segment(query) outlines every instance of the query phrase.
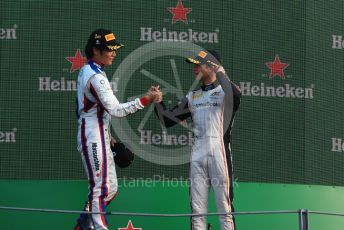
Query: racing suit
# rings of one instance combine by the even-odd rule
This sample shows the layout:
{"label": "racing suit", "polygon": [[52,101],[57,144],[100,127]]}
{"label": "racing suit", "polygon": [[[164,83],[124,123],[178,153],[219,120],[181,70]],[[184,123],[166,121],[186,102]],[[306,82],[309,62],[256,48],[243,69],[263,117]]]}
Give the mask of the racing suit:
{"label": "racing suit", "polygon": [[[194,143],[192,149],[190,167],[190,189],[191,209],[194,214],[206,213],[208,205],[208,196],[209,186],[213,187],[218,212],[230,212],[234,211],[232,203],[233,199],[233,185],[232,162],[230,150],[230,134],[235,114],[239,107],[241,94],[239,88],[232,82],[228,78],[224,73],[220,72],[216,74],[217,80],[212,84],[204,86],[197,90],[189,92],[176,107],[168,111],[163,103],[156,104],[155,111],[162,122],[166,127],[170,127],[191,116],[193,124]],[[220,215],[221,230],[235,230],[234,217],[231,215]],[[206,216],[191,217],[191,229],[206,230]]]}
{"label": "racing suit", "polygon": [[[88,197],[91,212],[105,212],[106,207],[116,195],[118,186],[115,165],[112,152],[110,149],[110,142],[111,138],[110,131],[110,124],[111,116],[119,117],[123,117],[136,112],[144,107],[139,98],[133,101],[125,103],[120,103],[114,95],[107,77],[101,66],[92,61],[88,61],[88,63],[81,69],[78,77],[77,98],[77,114],[79,123],[77,139],[78,145],[78,150],[81,154],[82,160],[88,178],[89,190]],[[107,220],[105,214],[94,214],[92,217],[95,229],[107,229]]]}

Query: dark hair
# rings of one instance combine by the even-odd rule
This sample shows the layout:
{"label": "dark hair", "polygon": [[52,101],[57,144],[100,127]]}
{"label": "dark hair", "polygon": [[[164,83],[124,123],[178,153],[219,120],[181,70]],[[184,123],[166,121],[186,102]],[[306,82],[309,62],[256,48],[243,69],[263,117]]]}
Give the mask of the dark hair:
{"label": "dark hair", "polygon": [[93,45],[92,45],[88,43],[85,48],[85,52],[87,59],[89,59],[93,57],[94,56],[93,51]]}
{"label": "dark hair", "polygon": [[87,59],[89,59],[93,58],[94,54],[93,52],[93,48],[95,48],[99,50],[100,50],[101,54],[103,51],[103,50],[107,50],[107,48],[99,45],[95,45],[89,42],[88,42],[85,47],[85,52]]}

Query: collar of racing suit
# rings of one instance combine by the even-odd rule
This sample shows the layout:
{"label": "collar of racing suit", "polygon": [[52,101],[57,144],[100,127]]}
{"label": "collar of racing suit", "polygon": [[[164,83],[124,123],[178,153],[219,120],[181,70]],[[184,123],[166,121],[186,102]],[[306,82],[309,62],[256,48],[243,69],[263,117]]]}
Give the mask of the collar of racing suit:
{"label": "collar of racing suit", "polygon": [[219,85],[219,83],[217,80],[212,83],[208,85],[202,85],[201,87],[203,91],[207,91],[211,90],[215,88]]}
{"label": "collar of racing suit", "polygon": [[101,70],[105,69],[104,68],[104,65],[100,64],[96,62],[92,59],[91,58],[88,62],[88,64],[92,67],[93,66],[100,69]]}

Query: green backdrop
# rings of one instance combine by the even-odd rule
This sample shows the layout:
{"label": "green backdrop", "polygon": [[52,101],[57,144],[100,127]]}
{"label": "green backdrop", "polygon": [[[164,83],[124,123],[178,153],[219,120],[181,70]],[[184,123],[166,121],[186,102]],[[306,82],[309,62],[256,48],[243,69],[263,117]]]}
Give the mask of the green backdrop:
{"label": "green backdrop", "polygon": [[[75,83],[78,73],[78,59],[71,62],[79,49],[84,58],[83,50],[88,36],[94,29],[102,27],[113,30],[125,47],[118,54],[113,66],[107,69],[107,74],[113,81],[114,90],[121,102],[143,94],[151,84],[160,84],[165,90],[165,99],[170,107],[176,104],[181,96],[186,94],[193,82],[192,66],[185,64],[181,53],[177,48],[179,43],[175,41],[176,52],[157,48],[146,54],[136,49],[155,41],[157,46],[167,43],[166,39],[185,40],[205,48],[218,50],[222,56],[223,64],[230,76],[243,90],[242,103],[234,124],[232,144],[235,176],[237,181],[337,185],[344,185],[343,130],[344,105],[343,88],[343,1],[285,1],[281,0],[261,1],[201,1],[187,0],[179,2],[184,13],[171,13],[178,5],[178,0],[138,1],[14,1],[2,0],[0,4],[0,109],[0,179],[85,179],[79,154],[76,150]],[[124,120],[114,120],[115,132],[119,139],[139,140],[132,144],[138,154],[134,164],[128,169],[119,171],[119,176],[129,178],[151,178],[158,176],[168,178],[188,178],[189,129],[180,126],[164,131],[149,108]],[[180,140],[169,144],[151,140],[161,137],[164,132]],[[122,65],[133,51],[133,57],[143,55],[140,60],[133,58],[126,61],[127,67]],[[152,153],[151,158],[140,151]]]}

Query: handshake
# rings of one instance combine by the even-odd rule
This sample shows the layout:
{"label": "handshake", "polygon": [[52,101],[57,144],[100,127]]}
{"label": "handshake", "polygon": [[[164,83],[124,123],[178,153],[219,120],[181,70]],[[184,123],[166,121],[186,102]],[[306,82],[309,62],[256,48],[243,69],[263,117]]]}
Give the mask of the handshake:
{"label": "handshake", "polygon": [[163,99],[163,95],[161,91],[160,90],[160,86],[158,85],[156,86],[151,86],[151,87],[148,91],[146,95],[146,96],[150,102],[156,103],[160,103]]}

